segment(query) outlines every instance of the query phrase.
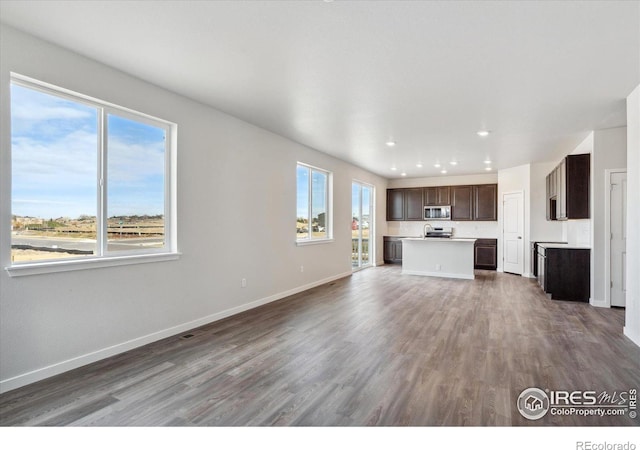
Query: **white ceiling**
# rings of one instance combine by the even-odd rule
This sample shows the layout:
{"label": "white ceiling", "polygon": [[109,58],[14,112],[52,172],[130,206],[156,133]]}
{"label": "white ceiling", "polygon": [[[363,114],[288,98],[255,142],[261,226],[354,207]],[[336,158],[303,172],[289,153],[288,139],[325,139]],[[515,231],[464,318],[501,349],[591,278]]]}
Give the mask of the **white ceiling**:
{"label": "white ceiling", "polygon": [[[505,2],[321,1],[224,2],[220,1],[4,1],[0,2],[0,21],[209,105],[308,146],[336,156],[388,178],[399,177],[403,170],[411,177],[440,175],[433,163],[446,163],[450,175],[485,172],[484,159],[491,158],[493,170],[539,161],[555,160],[578,144],[591,130],[626,125],[625,98],[640,82],[640,1]],[[475,135],[480,128],[493,130],[487,139]],[[398,143],[392,149],[384,144],[391,138]],[[453,158],[460,163],[454,167],[447,164]]]}

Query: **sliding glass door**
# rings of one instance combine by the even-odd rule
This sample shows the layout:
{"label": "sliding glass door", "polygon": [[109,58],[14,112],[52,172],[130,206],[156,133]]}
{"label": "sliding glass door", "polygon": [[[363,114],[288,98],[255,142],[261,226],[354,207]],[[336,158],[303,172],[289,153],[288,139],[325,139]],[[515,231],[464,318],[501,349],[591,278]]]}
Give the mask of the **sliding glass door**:
{"label": "sliding glass door", "polygon": [[373,197],[374,187],[360,182],[354,181],[352,184],[352,221],[351,225],[352,235],[352,268],[355,270],[372,265],[374,236],[373,233]]}

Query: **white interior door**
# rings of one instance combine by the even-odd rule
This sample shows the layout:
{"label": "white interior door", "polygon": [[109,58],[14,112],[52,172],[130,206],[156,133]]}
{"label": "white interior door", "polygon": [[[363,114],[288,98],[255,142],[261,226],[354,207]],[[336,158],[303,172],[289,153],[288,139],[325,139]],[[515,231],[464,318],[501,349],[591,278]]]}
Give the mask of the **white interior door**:
{"label": "white interior door", "polygon": [[503,270],[510,273],[522,275],[524,268],[524,201],[522,192],[515,192],[503,194]]}
{"label": "white interior door", "polygon": [[610,229],[611,233],[610,256],[610,292],[611,306],[615,306],[624,307],[626,303],[625,279],[626,273],[626,218],[627,186],[627,174],[623,172],[613,172],[610,178]]}

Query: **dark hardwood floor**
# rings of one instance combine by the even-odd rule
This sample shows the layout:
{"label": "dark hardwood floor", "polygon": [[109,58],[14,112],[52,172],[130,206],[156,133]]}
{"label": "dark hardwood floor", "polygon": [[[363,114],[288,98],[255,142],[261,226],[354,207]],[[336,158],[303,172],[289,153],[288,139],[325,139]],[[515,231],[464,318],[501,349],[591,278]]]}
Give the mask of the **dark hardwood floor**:
{"label": "dark hardwood floor", "polygon": [[417,426],[468,425],[640,425],[640,419],[613,417],[546,416],[534,422],[523,418],[516,409],[517,396],[527,387],[570,390],[621,391],[640,387],[640,349],[623,335],[624,310],[591,308],[588,304],[548,300],[533,280],[489,271],[476,271],[476,280],[453,280],[400,275],[400,266],[386,266],[360,271],[349,277],[190,331],[191,338],[169,338],[1,395],[0,400],[0,425],[181,426],[300,425],[320,426],[405,425]]}

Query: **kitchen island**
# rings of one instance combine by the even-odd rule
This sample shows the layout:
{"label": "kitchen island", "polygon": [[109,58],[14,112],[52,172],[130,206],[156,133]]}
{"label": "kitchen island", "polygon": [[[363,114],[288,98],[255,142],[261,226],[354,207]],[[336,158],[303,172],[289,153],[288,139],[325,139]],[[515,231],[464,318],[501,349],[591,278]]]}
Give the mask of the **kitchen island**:
{"label": "kitchen island", "polygon": [[474,279],[474,244],[477,239],[463,238],[403,238],[402,243],[402,274],[451,278]]}

